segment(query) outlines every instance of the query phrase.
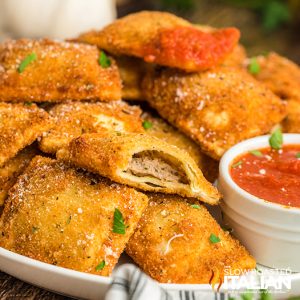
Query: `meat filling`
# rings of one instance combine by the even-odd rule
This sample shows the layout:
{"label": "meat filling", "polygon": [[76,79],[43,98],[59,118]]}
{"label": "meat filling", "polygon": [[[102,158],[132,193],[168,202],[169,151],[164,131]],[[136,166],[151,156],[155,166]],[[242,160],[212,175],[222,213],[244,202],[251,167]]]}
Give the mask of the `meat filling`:
{"label": "meat filling", "polygon": [[185,173],[183,169],[175,163],[173,158],[157,151],[144,151],[134,155],[132,159],[127,168],[126,172],[139,177],[153,177],[159,179],[163,181],[180,183],[189,184]]}

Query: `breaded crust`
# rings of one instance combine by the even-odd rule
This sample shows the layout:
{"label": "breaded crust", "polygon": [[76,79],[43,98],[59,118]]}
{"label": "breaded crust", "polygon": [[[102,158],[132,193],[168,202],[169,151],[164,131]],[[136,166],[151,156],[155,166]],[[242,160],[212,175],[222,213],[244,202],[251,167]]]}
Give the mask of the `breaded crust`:
{"label": "breaded crust", "polygon": [[237,43],[240,35],[238,30],[234,28],[203,30],[199,26],[195,26],[187,21],[169,13],[164,12],[146,11],[134,13],[117,20],[100,31],[93,31],[84,33],[77,38],[76,41],[92,44],[115,55],[123,55],[134,56],[142,58],[148,62],[166,66],[179,68],[190,72],[204,70],[222,63],[226,57],[230,54]]}
{"label": "breaded crust", "polygon": [[[98,61],[100,53],[98,49],[94,46],[63,42],[56,42],[44,39],[42,40],[34,40],[23,39],[19,40],[10,40],[0,45],[0,101],[7,101],[22,102],[26,101],[43,102],[47,101],[52,102],[61,102],[67,100],[100,100],[104,101],[117,100],[121,98],[121,83],[119,73],[115,61],[111,58],[111,66],[106,68],[101,67]],[[22,61],[28,57],[32,53],[36,54],[36,59],[28,64],[20,74],[18,70]]]}
{"label": "breaded crust", "polygon": [[15,156],[19,151],[32,143],[45,132],[51,128],[52,122],[47,112],[39,108],[34,104],[29,103],[19,104],[0,103],[0,167],[4,165],[4,163]]}
{"label": "breaded crust", "polygon": [[146,134],[124,133],[119,133],[106,136],[96,134],[85,134],[71,141],[67,147],[60,149],[57,153],[57,158],[72,164],[107,177],[117,182],[148,191],[158,191],[166,193],[177,194],[195,198],[211,204],[217,204],[220,196],[216,188],[211,185],[204,177],[201,171],[193,159],[184,151],[157,138]]}
{"label": "breaded crust", "polygon": [[[227,232],[222,230],[218,223],[212,217],[204,206],[198,204],[195,208],[190,205],[195,204],[177,196],[148,193],[149,204],[142,217],[135,232],[129,241],[126,248],[126,252],[135,262],[140,268],[157,281],[164,283],[205,284],[204,283],[218,284],[222,282],[225,268],[230,268],[233,273],[234,270],[245,271],[255,268],[256,263],[254,259],[242,245]],[[214,243],[210,240],[212,234],[219,238],[220,242]]]}
{"label": "breaded crust", "polygon": [[141,116],[144,121],[150,122],[151,127],[145,131],[148,134],[156,137],[187,152],[194,160],[197,164],[201,170],[205,178],[211,182],[213,182],[217,179],[218,175],[218,162],[201,152],[200,146],[191,139],[170,125],[162,119],[151,114],[146,112]]}
{"label": "breaded crust", "polygon": [[119,68],[121,78],[123,86],[122,91],[122,98],[129,100],[143,100],[143,94],[141,88],[141,83],[145,73],[153,67],[151,64],[147,64],[142,60],[137,58],[126,56],[114,57]]}
{"label": "breaded crust", "polygon": [[254,77],[268,87],[279,97],[284,100],[292,100],[300,102],[300,67],[296,64],[288,59],[277,54],[277,53],[272,52],[266,56],[260,56],[256,58],[260,66],[260,71]]}
{"label": "breaded crust", "polygon": [[5,200],[8,194],[9,189],[16,183],[18,177],[25,169],[29,164],[33,157],[39,153],[36,146],[31,145],[20,151],[17,155],[6,162],[0,169],[0,208],[4,204],[4,200]]}
{"label": "breaded crust", "polygon": [[226,150],[235,144],[245,139],[266,133],[276,124],[280,122],[286,115],[286,105],[268,89],[254,79],[241,68],[223,66],[205,72],[189,74],[170,69],[162,69],[149,74],[143,81],[144,96],[151,106],[157,110],[160,115],[199,144],[203,152],[215,159],[219,159]]}
{"label": "breaded crust", "polygon": [[141,110],[136,106],[131,106],[122,101],[115,101],[111,102],[98,102],[94,103],[80,102],[69,102],[57,105],[50,109],[49,114],[54,118],[55,126],[50,131],[45,134],[39,144],[42,151],[49,153],[56,153],[57,150],[65,146],[74,138],[79,136],[84,133],[105,133],[109,131],[130,132],[144,132],[140,118]]}
{"label": "breaded crust", "polygon": [[300,102],[298,101],[289,100],[287,105],[288,113],[287,117],[283,120],[282,124],[282,128],[283,132],[288,133],[300,133]]}
{"label": "breaded crust", "polygon": [[[147,196],[132,189],[109,181],[105,179],[68,167],[61,162],[51,159],[37,156],[30,164],[23,175],[19,178],[16,184],[10,191],[8,200],[1,219],[2,226],[2,234],[0,238],[0,245],[8,250],[51,264],[80,271],[106,276],[110,275],[129,238],[134,231],[143,211],[147,204]],[[114,212],[116,208],[121,212],[126,227],[125,234],[113,233]]]}
{"label": "breaded crust", "polygon": [[247,57],[247,53],[245,47],[240,44],[239,44],[235,46],[232,52],[233,53],[230,53],[222,65],[228,66],[239,67],[243,67],[243,65]]}

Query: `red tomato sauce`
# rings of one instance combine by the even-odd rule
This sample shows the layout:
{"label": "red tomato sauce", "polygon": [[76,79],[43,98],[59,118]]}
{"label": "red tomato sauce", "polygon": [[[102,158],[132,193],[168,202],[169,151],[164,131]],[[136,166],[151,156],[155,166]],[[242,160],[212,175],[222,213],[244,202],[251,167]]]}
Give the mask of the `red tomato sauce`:
{"label": "red tomato sauce", "polygon": [[264,200],[280,204],[285,206],[298,207],[300,208],[300,158],[296,157],[300,155],[300,145],[286,145],[280,150],[274,150],[270,148],[258,149],[262,155],[255,155],[249,152],[241,155],[234,160],[230,167],[230,173],[232,178],[237,185],[251,194]]}
{"label": "red tomato sauce", "polygon": [[233,49],[238,42],[241,33],[236,28],[230,28],[222,29],[211,32],[205,32],[193,27],[177,27],[175,28],[165,29],[161,30],[160,34],[144,50],[143,56],[145,61],[181,68],[192,71],[197,71],[208,69],[221,63]]}

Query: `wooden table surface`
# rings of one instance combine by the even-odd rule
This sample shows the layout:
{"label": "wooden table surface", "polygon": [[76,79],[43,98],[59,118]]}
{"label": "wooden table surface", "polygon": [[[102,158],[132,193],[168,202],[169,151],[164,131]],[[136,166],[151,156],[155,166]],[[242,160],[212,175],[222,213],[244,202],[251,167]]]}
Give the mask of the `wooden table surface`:
{"label": "wooden table surface", "polygon": [[66,297],[55,294],[50,292],[33,286],[23,282],[19,280],[4,273],[0,272],[0,300],[13,300],[17,299],[32,300],[41,300],[39,299],[48,300],[71,300],[71,298]]}

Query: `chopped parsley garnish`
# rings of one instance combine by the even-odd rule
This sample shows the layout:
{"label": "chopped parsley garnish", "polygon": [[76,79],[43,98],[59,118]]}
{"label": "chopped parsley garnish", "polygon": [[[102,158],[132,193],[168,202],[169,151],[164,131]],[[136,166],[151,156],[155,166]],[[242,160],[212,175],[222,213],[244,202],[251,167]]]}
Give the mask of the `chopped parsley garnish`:
{"label": "chopped parsley garnish", "polygon": [[27,106],[32,106],[33,103],[31,102],[25,102],[24,105]]}
{"label": "chopped parsley garnish", "polygon": [[37,55],[34,53],[32,53],[30,54],[23,59],[18,68],[18,72],[21,73],[22,73],[29,64],[37,59]]}
{"label": "chopped parsley garnish", "polygon": [[231,168],[235,168],[241,165],[242,165],[243,162],[242,161],[239,161],[231,166],[233,167]]}
{"label": "chopped parsley garnish", "polygon": [[219,243],[221,240],[219,237],[212,233],[209,238],[210,242],[214,244]]}
{"label": "chopped parsley garnish", "polygon": [[33,226],[32,229],[32,233],[36,233],[39,229],[39,227],[37,227]]}
{"label": "chopped parsley garnish", "polygon": [[272,134],[270,138],[269,139],[269,143],[272,148],[272,149],[279,150],[282,148],[283,140],[283,136],[280,128],[277,128]]}
{"label": "chopped parsley garnish", "polygon": [[241,296],[240,296],[242,300],[253,300],[254,294],[253,296],[253,292],[249,291],[244,292],[246,293],[241,294]]}
{"label": "chopped parsley garnish", "polygon": [[262,273],[261,269],[260,271],[256,266],[255,269],[260,275]]}
{"label": "chopped parsley garnish", "polygon": [[66,223],[66,224],[70,224],[72,217],[71,215],[70,215],[67,220]]}
{"label": "chopped parsley garnish", "polygon": [[256,150],[252,150],[248,152],[253,155],[258,157],[262,157],[264,155],[260,152],[262,151]]}
{"label": "chopped parsley garnish", "polygon": [[254,57],[250,60],[250,64],[248,65],[248,69],[251,74],[255,75],[259,73],[260,71],[260,66],[257,60],[258,59]]}
{"label": "chopped parsley garnish", "polygon": [[105,267],[106,263],[103,259],[103,261],[97,265],[95,269],[96,271],[100,271]]}
{"label": "chopped parsley garnish", "polygon": [[126,225],[125,227],[125,225],[123,216],[119,209],[115,208],[114,214],[113,227],[113,232],[116,233],[121,234],[125,234]]}
{"label": "chopped parsley garnish", "polygon": [[152,128],[153,125],[152,122],[145,120],[144,122],[143,120],[142,126],[145,127],[143,128],[147,130],[148,129]]}
{"label": "chopped parsley garnish", "polygon": [[106,68],[110,67],[111,65],[111,61],[107,56],[104,51],[101,51],[100,54],[98,61],[101,66],[101,67]]}
{"label": "chopped parsley garnish", "polygon": [[296,158],[300,158],[300,152],[299,152],[297,153],[296,154]]}
{"label": "chopped parsley garnish", "polygon": [[200,205],[194,204],[192,204],[191,207],[195,209],[200,209]]}

